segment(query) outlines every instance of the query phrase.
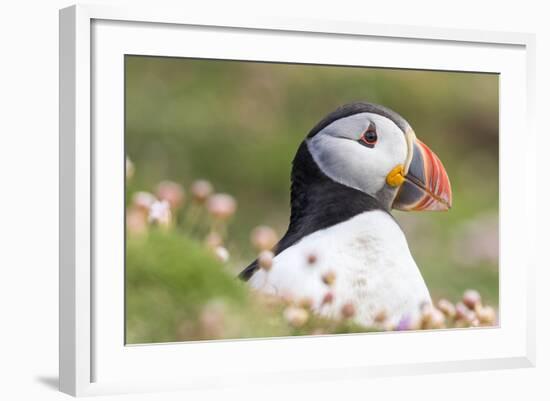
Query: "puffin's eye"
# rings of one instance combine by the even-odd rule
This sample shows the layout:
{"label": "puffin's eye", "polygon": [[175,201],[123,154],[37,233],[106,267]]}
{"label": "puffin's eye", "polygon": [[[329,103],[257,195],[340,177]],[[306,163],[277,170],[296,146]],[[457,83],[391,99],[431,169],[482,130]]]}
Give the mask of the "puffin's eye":
{"label": "puffin's eye", "polygon": [[370,148],[373,148],[376,143],[378,139],[377,135],[376,130],[371,127],[369,127],[369,129],[361,135],[360,142],[364,145]]}

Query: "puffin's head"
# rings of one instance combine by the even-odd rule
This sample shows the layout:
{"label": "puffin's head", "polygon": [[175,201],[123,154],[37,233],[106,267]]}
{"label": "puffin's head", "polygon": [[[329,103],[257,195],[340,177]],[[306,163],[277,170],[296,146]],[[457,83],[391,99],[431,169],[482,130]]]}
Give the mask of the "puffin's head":
{"label": "puffin's head", "polygon": [[305,141],[315,162],[324,174],[335,181],[363,192],[375,198],[388,210],[392,208],[402,210],[448,210],[452,203],[452,193],[448,176],[439,158],[423,143],[418,139],[409,124],[398,114],[382,106],[362,102],[349,104],[341,107],[327,116],[312,129]]}

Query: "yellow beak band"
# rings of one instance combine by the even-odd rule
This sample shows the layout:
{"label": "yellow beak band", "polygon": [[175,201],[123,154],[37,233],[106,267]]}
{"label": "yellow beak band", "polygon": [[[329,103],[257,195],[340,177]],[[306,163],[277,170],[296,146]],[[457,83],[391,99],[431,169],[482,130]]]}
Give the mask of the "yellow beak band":
{"label": "yellow beak band", "polygon": [[386,178],[386,182],[389,186],[393,187],[397,187],[401,185],[405,180],[404,166],[400,164],[399,164],[390,171]]}

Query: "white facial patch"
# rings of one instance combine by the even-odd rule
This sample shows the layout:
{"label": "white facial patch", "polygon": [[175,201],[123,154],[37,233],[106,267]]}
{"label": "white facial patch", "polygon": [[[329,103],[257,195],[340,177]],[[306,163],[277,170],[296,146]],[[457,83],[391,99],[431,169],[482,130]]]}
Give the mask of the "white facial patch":
{"label": "white facial patch", "polygon": [[[333,180],[342,184],[359,190],[373,196],[385,187],[387,174],[399,164],[406,164],[408,151],[406,137],[402,130],[391,120],[378,114],[372,113],[359,113],[335,121],[320,131],[312,138],[307,140],[307,146],[313,158],[322,171]],[[376,144],[371,148],[364,146],[358,142],[361,136],[369,127],[371,123],[375,126],[378,139]]]}

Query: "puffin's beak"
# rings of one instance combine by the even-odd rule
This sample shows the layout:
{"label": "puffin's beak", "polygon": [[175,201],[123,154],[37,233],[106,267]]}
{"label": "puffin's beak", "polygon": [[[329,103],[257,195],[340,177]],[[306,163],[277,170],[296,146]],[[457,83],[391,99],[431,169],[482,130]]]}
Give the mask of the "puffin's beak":
{"label": "puffin's beak", "polygon": [[424,143],[414,137],[412,144],[412,148],[413,152],[411,161],[403,182],[399,189],[392,206],[395,209],[407,211],[418,211],[422,210],[439,211],[445,211],[451,208],[452,202],[452,194],[450,182],[447,174],[443,165],[435,153],[428,148]]}

